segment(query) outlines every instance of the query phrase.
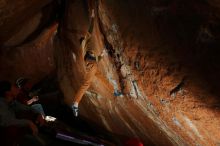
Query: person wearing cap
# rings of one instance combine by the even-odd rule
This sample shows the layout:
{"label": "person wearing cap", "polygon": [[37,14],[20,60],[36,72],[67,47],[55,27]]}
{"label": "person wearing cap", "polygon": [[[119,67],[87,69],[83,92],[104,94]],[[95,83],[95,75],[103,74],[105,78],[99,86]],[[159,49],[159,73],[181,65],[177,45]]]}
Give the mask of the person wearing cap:
{"label": "person wearing cap", "polygon": [[26,105],[30,105],[32,109],[39,113],[44,117],[45,117],[45,115],[42,105],[39,103],[36,102],[39,100],[38,96],[29,96],[31,95],[29,91],[31,90],[32,86],[32,85],[28,78],[20,77],[20,78],[16,80],[16,84],[19,89],[21,89],[18,91],[20,91],[16,97],[16,100],[21,103]]}
{"label": "person wearing cap", "polygon": [[16,98],[17,101],[21,102],[21,103],[26,105],[30,105],[35,102],[38,101],[38,96],[29,97],[29,90],[30,90],[32,86],[30,82],[28,82],[29,79],[21,77],[22,78],[17,79],[16,82],[17,87],[20,89],[20,92]]}

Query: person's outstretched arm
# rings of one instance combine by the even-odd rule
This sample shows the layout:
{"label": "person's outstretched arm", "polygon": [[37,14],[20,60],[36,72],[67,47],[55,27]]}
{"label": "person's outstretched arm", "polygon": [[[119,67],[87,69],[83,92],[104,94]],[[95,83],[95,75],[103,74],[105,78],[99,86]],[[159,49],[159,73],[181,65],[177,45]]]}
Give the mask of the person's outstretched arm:
{"label": "person's outstretched arm", "polygon": [[[94,19],[95,15],[94,8],[92,11],[91,18],[88,31],[87,31],[86,35],[82,38],[81,37],[80,43],[82,47],[82,52],[84,53],[81,53],[85,55],[86,53],[86,47],[85,49],[88,40],[89,40],[93,31],[94,23]],[[84,56],[83,57],[84,59]]]}
{"label": "person's outstretched arm", "polygon": [[92,11],[91,18],[89,26],[89,28],[85,37],[84,40],[88,40],[86,39],[90,38],[91,35],[93,31],[94,25],[94,21],[95,15],[94,8]]}
{"label": "person's outstretched arm", "polygon": [[91,19],[88,31],[90,34],[93,32],[94,23],[95,13],[94,9],[92,9]]}

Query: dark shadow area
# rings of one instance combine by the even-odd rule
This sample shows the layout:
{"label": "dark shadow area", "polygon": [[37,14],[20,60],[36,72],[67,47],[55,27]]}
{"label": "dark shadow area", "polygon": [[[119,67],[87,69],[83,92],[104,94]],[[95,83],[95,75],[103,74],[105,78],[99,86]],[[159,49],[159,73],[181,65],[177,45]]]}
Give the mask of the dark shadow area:
{"label": "dark shadow area", "polygon": [[[219,74],[220,72],[220,53],[219,32],[220,20],[213,11],[214,8],[210,6],[207,2],[203,1],[194,1],[192,2],[180,1],[176,3],[176,10],[169,13],[165,16],[159,17],[154,18],[157,26],[159,34],[161,34],[161,40],[169,46],[168,62],[170,60],[176,62],[177,66],[180,65],[180,68],[186,68],[190,77],[189,80],[194,78],[199,81],[202,90],[204,90],[211,94],[215,96],[220,96],[219,84],[220,78]],[[162,45],[160,49],[165,49]]]}
{"label": "dark shadow area", "polygon": [[[63,96],[62,92],[59,89],[57,80],[56,75],[57,74],[53,73],[44,78],[39,82],[33,86],[32,91],[38,91],[40,102],[43,106],[44,108],[45,114],[51,116],[56,117],[58,121],[61,121],[58,123],[51,127],[43,127],[40,129],[43,133],[43,136],[47,137],[46,138],[47,142],[50,145],[58,145],[63,144],[72,145],[76,145],[75,143],[61,140],[55,138],[55,135],[56,131],[67,132],[67,135],[75,135],[76,137],[94,140],[97,141],[102,140],[110,144],[105,144],[107,145],[121,145],[122,141],[127,138],[127,137],[116,135],[104,129],[104,127],[101,127],[95,123],[86,118],[81,116],[76,118],[73,114],[71,108],[62,102]],[[67,131],[64,129],[71,129],[70,131],[68,130]],[[48,135],[49,133],[49,137],[48,139]],[[52,140],[50,139],[54,139],[54,141]]]}
{"label": "dark shadow area", "polygon": [[[206,91],[212,95],[216,96],[220,96],[219,84],[220,78],[220,45],[219,41],[220,35],[220,20],[216,8],[212,6],[205,0],[188,1],[180,0],[169,0],[166,1],[160,0],[155,1],[142,1],[138,3],[134,3],[133,1],[128,1],[126,4],[120,1],[119,7],[123,8],[119,11],[129,12],[127,14],[123,14],[120,16],[115,16],[120,30],[127,30],[121,34],[123,39],[129,41],[128,35],[132,33],[132,42],[128,42],[127,44],[134,42],[140,43],[139,52],[143,52],[142,56],[147,52],[154,54],[156,60],[158,60],[158,64],[164,64],[166,67],[173,66],[173,71],[178,70],[178,71],[187,70],[187,72],[182,74],[185,76],[185,81],[194,81],[195,78],[199,83],[201,90]],[[124,20],[132,22],[133,26],[126,26]],[[161,62],[160,58],[164,58],[165,62]],[[119,17],[124,16],[123,20]],[[118,14],[119,10],[114,13]]]}

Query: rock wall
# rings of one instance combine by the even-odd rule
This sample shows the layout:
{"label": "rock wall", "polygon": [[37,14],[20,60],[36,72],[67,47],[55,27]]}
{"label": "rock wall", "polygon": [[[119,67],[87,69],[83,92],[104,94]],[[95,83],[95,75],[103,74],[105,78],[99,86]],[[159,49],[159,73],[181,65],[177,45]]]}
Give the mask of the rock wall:
{"label": "rock wall", "polygon": [[[208,145],[220,145],[220,135],[219,94],[219,75],[220,71],[219,40],[219,3],[215,0],[197,0],[193,1],[175,0],[142,0],[138,1],[98,0],[95,8],[96,12],[94,34],[95,45],[99,53],[105,49],[109,53],[99,64],[100,76],[95,77],[93,84],[86,93],[80,105],[80,115],[84,116],[120,136],[138,137],[147,145]],[[11,35],[3,36],[2,43],[0,66],[1,70],[1,78],[7,78],[12,80],[21,75],[26,75],[38,79],[55,69],[58,75],[60,86],[64,93],[66,103],[71,104],[75,93],[81,85],[84,73],[84,64],[80,47],[80,40],[85,34],[88,27],[93,1],[69,0],[63,2],[64,10],[59,26],[58,33],[54,39],[47,29],[43,32],[37,34],[37,38],[26,41],[34,30],[40,29],[41,19],[46,14],[37,12],[34,17],[25,23],[25,31],[12,31],[13,37]],[[123,96],[116,96],[112,93],[117,90],[122,92]],[[23,42],[21,46],[13,47]],[[12,25],[14,21],[7,21]],[[51,47],[53,42],[55,47]]]}
{"label": "rock wall", "polygon": [[[217,28],[219,21],[218,17],[214,8],[203,1],[186,2],[182,1],[148,1],[136,3],[132,1],[123,2],[109,1],[103,1],[99,6],[99,14],[103,33],[107,40],[107,49],[113,53],[112,58],[117,69],[119,78],[120,85],[125,96],[119,104],[123,103],[122,110],[117,111],[118,117],[124,117],[120,114],[124,109],[127,113],[128,119],[136,119],[128,124],[134,130],[136,126],[131,126],[132,122],[140,128],[137,135],[143,139],[150,138],[155,145],[168,145],[163,139],[157,140],[158,136],[162,138],[150,129],[147,118],[143,120],[146,115],[152,120],[161,132],[165,134],[174,145],[219,145],[219,125],[219,100],[217,91],[219,87],[215,82],[218,78],[219,69],[215,68],[219,65],[218,53],[219,49],[217,49],[219,45],[218,40]],[[130,106],[126,108],[132,101],[136,106]],[[142,110],[142,114],[137,114],[138,110]],[[135,115],[132,114],[133,109],[136,109]],[[131,101],[127,101],[127,96]]]}
{"label": "rock wall", "polygon": [[54,33],[51,27],[51,23],[56,15],[55,10],[57,4],[55,2],[47,1],[9,1],[1,0],[0,3],[1,16],[0,17],[1,21],[0,28],[1,33],[0,36],[0,68],[1,74],[0,79],[7,79],[13,82],[20,76],[31,78],[33,82],[36,82],[43,78],[46,75],[55,70],[54,56],[53,51],[53,41]]}

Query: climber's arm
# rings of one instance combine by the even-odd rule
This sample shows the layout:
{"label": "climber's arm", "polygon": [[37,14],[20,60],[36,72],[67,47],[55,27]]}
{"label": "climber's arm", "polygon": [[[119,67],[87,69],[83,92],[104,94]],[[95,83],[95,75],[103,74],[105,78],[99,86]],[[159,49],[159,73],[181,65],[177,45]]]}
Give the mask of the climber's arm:
{"label": "climber's arm", "polygon": [[94,8],[92,11],[90,25],[89,23],[89,28],[84,38],[83,36],[80,40],[80,44],[82,45],[82,48],[85,48],[87,42],[91,36],[91,35],[93,31],[94,23],[94,19],[95,15]]}
{"label": "climber's arm", "polygon": [[93,32],[94,22],[95,15],[94,8],[92,11],[90,24],[89,27],[88,32],[91,34]]}

